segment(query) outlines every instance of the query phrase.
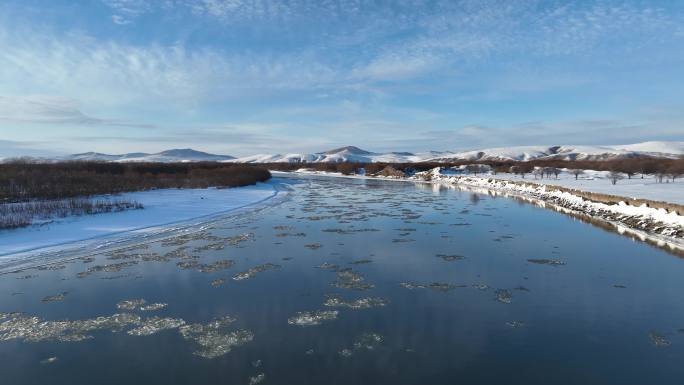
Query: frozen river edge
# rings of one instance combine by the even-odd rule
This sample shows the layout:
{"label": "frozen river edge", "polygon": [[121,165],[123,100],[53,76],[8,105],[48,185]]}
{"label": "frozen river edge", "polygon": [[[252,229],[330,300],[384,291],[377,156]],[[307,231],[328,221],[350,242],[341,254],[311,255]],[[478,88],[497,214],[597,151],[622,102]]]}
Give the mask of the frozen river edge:
{"label": "frozen river edge", "polygon": [[289,187],[272,181],[251,186],[226,189],[169,189],[128,193],[117,196],[138,201],[144,205],[145,209],[68,218],[63,221],[55,223],[49,228],[36,227],[0,232],[0,274],[22,269],[74,258],[87,254],[96,254],[145,242],[177,235],[197,232],[220,223],[232,221],[237,217],[260,210],[283,201],[289,194]]}

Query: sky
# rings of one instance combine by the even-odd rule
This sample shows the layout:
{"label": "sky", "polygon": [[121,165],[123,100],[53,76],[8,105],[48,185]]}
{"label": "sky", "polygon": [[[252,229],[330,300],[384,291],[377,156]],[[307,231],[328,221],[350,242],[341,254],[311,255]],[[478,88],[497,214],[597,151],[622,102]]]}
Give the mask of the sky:
{"label": "sky", "polygon": [[237,156],[265,153],[314,152],[350,144],[374,151],[462,150],[513,145],[622,144],[654,140],[684,140],[684,0],[621,1],[487,0],[375,0],[3,0],[0,4],[0,157],[64,154],[91,151],[118,153],[187,148]]}

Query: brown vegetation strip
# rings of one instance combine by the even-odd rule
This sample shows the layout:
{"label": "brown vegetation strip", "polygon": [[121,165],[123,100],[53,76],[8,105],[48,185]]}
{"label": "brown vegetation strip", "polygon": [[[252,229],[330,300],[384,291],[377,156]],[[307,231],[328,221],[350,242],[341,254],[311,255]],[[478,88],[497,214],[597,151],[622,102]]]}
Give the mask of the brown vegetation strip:
{"label": "brown vegetation strip", "polygon": [[21,162],[0,163],[0,202],[24,202],[37,199],[58,199],[164,188],[187,188],[234,187],[250,185],[268,180],[271,176],[268,169],[258,166],[211,162],[189,163],[122,163],[83,162],[33,163]]}

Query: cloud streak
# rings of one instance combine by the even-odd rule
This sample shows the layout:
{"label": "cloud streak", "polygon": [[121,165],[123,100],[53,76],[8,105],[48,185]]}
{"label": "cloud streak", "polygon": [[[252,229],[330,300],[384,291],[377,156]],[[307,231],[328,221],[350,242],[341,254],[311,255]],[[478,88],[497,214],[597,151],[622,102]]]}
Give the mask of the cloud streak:
{"label": "cloud streak", "polygon": [[[112,140],[111,127],[131,128],[123,137],[183,140],[180,129],[212,146],[221,139],[257,150],[269,151],[257,141],[271,141],[271,151],[302,150],[321,145],[363,141],[382,148],[412,144],[420,149],[488,145],[505,141],[535,141],[540,128],[524,123],[539,120],[553,137],[572,139],[576,133],[592,134],[567,121],[610,120],[624,122],[625,130],[605,128],[606,132],[637,137],[644,121],[630,112],[650,105],[667,106],[664,115],[684,106],[684,50],[684,6],[671,2],[597,1],[487,0],[370,2],[358,0],[104,0],[81,5],[78,23],[64,24],[57,1],[46,5],[46,12],[23,11],[22,1],[11,0],[0,8],[0,80],[4,98],[0,100],[0,130],[6,137],[32,139],[32,134],[9,130],[16,127],[47,130],[69,143],[75,131],[90,129],[93,137],[110,138],[110,145],[123,147],[125,140]],[[649,135],[672,136],[672,128],[684,121],[681,116],[668,120],[648,121]],[[419,133],[448,132],[447,139]],[[222,127],[209,135],[206,127]],[[241,128],[233,133],[224,129],[229,126]]]}

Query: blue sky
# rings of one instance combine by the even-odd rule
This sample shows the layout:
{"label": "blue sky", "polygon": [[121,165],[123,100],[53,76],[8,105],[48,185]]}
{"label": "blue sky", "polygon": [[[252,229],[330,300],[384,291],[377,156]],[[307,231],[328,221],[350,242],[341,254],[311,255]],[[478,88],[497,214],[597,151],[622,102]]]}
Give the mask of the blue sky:
{"label": "blue sky", "polygon": [[274,152],[316,151],[349,144],[379,151],[453,150],[528,144],[615,144],[654,140],[684,140],[684,1],[422,0],[367,1],[357,0],[113,0],[67,1],[4,0],[0,5],[0,157],[7,156],[96,151],[116,153],[186,147],[234,155]]}

